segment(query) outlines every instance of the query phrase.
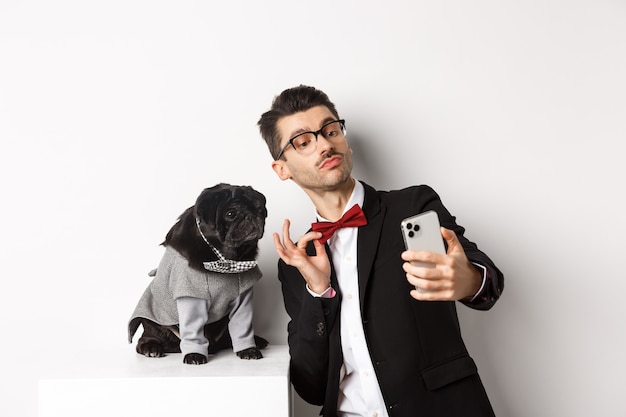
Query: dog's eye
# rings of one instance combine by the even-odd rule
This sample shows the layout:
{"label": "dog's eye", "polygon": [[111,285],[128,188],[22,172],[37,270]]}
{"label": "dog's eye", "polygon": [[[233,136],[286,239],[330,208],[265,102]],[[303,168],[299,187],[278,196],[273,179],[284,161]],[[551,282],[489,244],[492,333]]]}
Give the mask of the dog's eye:
{"label": "dog's eye", "polygon": [[225,212],[225,218],[228,219],[233,219],[236,217],[237,213],[237,211],[233,209],[231,209]]}

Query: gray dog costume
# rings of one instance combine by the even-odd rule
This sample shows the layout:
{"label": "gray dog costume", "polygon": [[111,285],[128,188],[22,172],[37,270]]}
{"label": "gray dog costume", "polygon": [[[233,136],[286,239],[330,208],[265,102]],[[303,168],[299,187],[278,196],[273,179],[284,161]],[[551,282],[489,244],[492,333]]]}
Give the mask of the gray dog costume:
{"label": "gray dog costume", "polygon": [[220,273],[208,271],[200,271],[190,268],[186,259],[171,247],[167,246],[154,278],[140,299],[129,323],[129,344],[140,324],[140,318],[145,318],[165,326],[179,326],[182,354],[195,353],[207,354],[208,342],[203,333],[204,324],[217,321],[228,315],[230,319],[228,326],[235,352],[255,346],[255,340],[252,325],[252,286],[261,279],[262,274],[258,266],[244,272],[236,273]]}

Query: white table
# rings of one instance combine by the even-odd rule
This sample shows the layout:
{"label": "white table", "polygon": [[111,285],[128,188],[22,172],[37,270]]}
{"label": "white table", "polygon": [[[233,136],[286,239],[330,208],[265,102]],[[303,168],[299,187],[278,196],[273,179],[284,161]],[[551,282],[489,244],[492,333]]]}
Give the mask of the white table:
{"label": "white table", "polygon": [[290,417],[292,413],[292,393],[289,378],[289,358],[287,345],[270,346],[262,351],[265,358],[258,360],[242,360],[231,351],[223,351],[210,357],[208,363],[203,365],[183,365],[181,354],[171,354],[163,358],[147,358],[134,352],[134,344],[126,349],[101,351],[83,351],[60,363],[53,363],[49,375],[39,381],[39,417],[115,417],[130,416],[134,417],[185,416],[221,416]]}

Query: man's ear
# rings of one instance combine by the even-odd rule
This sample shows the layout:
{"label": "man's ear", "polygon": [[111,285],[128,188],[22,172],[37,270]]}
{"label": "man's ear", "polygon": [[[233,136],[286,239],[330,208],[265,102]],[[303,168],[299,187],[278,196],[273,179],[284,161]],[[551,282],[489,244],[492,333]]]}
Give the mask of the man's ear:
{"label": "man's ear", "polygon": [[287,180],[291,178],[291,176],[288,168],[285,164],[285,161],[282,160],[272,161],[272,168],[276,173],[281,180]]}

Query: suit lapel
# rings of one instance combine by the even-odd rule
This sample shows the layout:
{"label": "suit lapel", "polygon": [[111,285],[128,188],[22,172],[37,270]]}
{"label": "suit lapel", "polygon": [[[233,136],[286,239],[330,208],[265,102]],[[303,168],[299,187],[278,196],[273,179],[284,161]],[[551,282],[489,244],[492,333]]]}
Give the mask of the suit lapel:
{"label": "suit lapel", "polygon": [[365,195],[363,206],[363,210],[367,218],[368,224],[359,228],[358,234],[357,251],[357,259],[359,287],[359,296],[361,309],[363,312],[363,304],[366,290],[375,255],[378,249],[379,240],[381,235],[381,229],[383,224],[385,209],[381,207],[378,193],[371,187],[364,183]]}

